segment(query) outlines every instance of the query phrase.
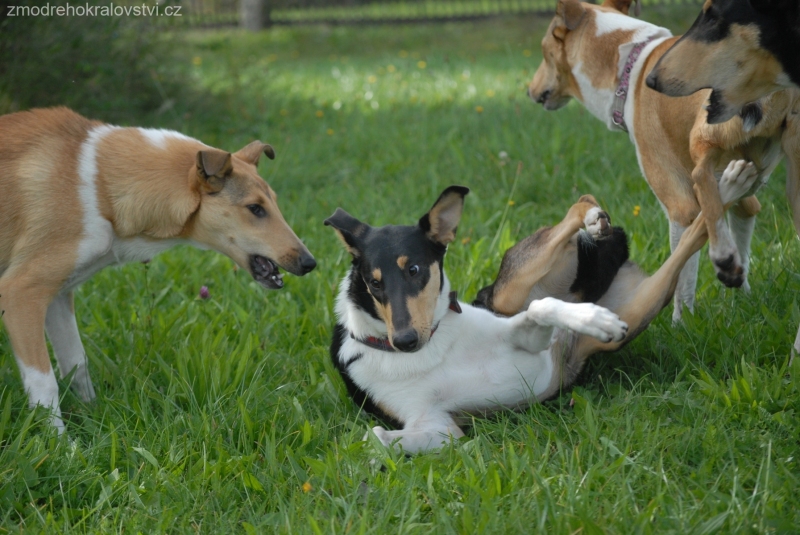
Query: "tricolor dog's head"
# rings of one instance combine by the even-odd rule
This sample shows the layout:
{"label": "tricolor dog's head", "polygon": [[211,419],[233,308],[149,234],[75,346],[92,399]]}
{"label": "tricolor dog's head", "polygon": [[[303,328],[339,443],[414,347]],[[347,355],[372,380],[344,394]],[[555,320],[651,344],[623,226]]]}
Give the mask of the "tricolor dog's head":
{"label": "tricolor dog's head", "polygon": [[707,107],[707,123],[712,124],[725,122],[741,112],[745,106],[775,91],[790,85],[794,75],[794,84],[800,84],[800,63],[797,58],[800,41],[800,5],[797,0],[706,0],[698,17],[686,34],[662,56],[645,81],[649,87],[670,96],[687,96],[699,90],[711,88],[712,92]]}
{"label": "tricolor dog's head", "polygon": [[274,160],[273,147],[255,140],[235,154],[211,148],[196,153],[196,165],[189,171],[189,183],[199,198],[199,203],[186,230],[186,237],[232,258],[240,267],[249,271],[256,281],[266,288],[277,289],[284,287],[279,267],[300,276],[312,271],[316,265],[314,258],[287,223],[278,207],[276,194],[258,174],[256,167],[262,153]]}
{"label": "tricolor dog's head", "polygon": [[391,225],[375,228],[358,220],[340,208],[324,223],[334,228],[352,256],[352,265],[349,277],[349,297],[355,306],[375,319],[385,324],[389,341],[395,349],[405,352],[417,351],[428,342],[435,327],[434,313],[441,298],[445,283],[443,260],[449,243],[453,241],[461,217],[465,196],[470,191],[466,187],[450,186],[440,196],[429,212],[421,217],[416,225],[410,226]]}
{"label": "tricolor dog's head", "polygon": [[[616,84],[616,68],[607,70],[604,66],[610,56],[612,60],[618,56],[618,47],[631,32],[623,25],[624,31],[607,31],[606,26],[611,20],[598,21],[598,16],[603,16],[607,19],[627,15],[633,0],[606,0],[600,7],[574,0],[559,0],[555,14],[542,41],[543,60],[529,85],[528,94],[534,101],[543,105],[546,110],[556,110],[567,104],[571,97],[583,101],[579,82],[576,78],[576,69],[580,71],[579,76],[585,77],[590,84],[598,89],[614,89]],[[587,32],[592,34],[589,40],[582,39]],[[595,34],[602,34],[602,38],[595,38]]]}

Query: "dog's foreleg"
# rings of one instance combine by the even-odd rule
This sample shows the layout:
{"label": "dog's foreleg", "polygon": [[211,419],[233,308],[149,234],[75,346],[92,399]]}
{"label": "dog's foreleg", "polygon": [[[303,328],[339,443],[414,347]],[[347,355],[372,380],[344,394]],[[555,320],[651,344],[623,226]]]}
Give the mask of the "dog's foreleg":
{"label": "dog's foreleg", "polygon": [[[674,306],[672,318],[673,323],[680,323],[682,316],[683,306],[693,313],[699,264],[699,259],[700,255],[698,251],[687,261],[680,273],[673,300]],[[673,253],[677,247],[686,228],[674,221],[669,221],[670,239],[670,248]]]}
{"label": "dog's foreleg", "polygon": [[405,453],[419,453],[437,449],[453,440],[464,436],[463,432],[450,415],[445,413],[425,416],[411,423],[401,430],[387,430],[379,426],[373,427],[372,431],[385,447],[394,447],[399,451],[400,446]]}
{"label": "dog's foreleg", "polygon": [[563,220],[555,226],[546,230],[546,243],[539,253],[517,266],[513,266],[504,271],[506,267],[505,258],[493,291],[492,307],[495,312],[507,316],[512,316],[522,309],[532,288],[550,272],[576,233],[588,224],[598,224],[602,222],[596,217],[591,217],[593,213],[602,212],[592,196],[584,196],[571,207]]}
{"label": "dog's foreleg", "polygon": [[72,381],[70,386],[83,401],[87,402],[95,399],[95,393],[89,373],[87,360],[84,348],[80,338],[74,312],[73,293],[69,293],[57,295],[48,308],[46,316],[45,327],[57,360],[62,378],[72,373]]}
{"label": "dog's foreleg", "polygon": [[732,207],[728,212],[727,217],[729,226],[733,235],[733,238],[740,256],[744,277],[744,281],[742,285],[742,289],[749,293],[750,287],[748,280],[751,241],[756,221],[756,215],[760,210],[760,204],[754,195],[744,199],[738,204]]}
{"label": "dog's foreleg", "polygon": [[29,398],[29,405],[32,409],[38,405],[51,410],[50,422],[62,434],[64,430],[59,403],[58,385],[49,358],[44,335],[44,323],[49,300],[49,293],[37,284],[35,277],[25,276],[11,276],[7,271],[0,283],[0,310],[20,372],[22,381]]}
{"label": "dog's foreleg", "polygon": [[[792,212],[793,222],[797,233],[800,237],[800,117],[796,113],[789,122],[783,137],[783,149],[786,156],[786,168],[787,173],[786,192],[789,203]],[[800,352],[800,327],[794,343],[792,354],[790,360],[790,365],[793,360],[796,353]]]}
{"label": "dog's foreleg", "polygon": [[740,287],[744,282],[744,274],[739,253],[734,242],[729,228],[723,215],[723,203],[721,198],[720,189],[715,179],[714,171],[718,150],[709,148],[697,164],[692,173],[694,189],[707,223],[709,247],[709,255],[713,264],[719,280],[729,287]]}

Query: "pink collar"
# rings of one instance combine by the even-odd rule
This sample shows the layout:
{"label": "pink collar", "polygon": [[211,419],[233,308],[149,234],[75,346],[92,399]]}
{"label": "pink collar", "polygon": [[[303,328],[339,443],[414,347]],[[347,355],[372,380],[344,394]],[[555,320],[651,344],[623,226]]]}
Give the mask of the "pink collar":
{"label": "pink collar", "polygon": [[643,49],[658,37],[654,36],[646,40],[635,44],[629,54],[621,75],[619,83],[615,92],[615,96],[612,108],[612,123],[619,129],[626,132],[628,131],[624,118],[624,109],[629,89],[631,72]]}

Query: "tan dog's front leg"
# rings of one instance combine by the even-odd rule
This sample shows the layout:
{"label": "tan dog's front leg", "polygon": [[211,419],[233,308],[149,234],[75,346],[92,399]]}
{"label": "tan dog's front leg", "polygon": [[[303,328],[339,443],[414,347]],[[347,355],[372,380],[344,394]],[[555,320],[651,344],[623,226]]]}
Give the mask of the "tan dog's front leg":
{"label": "tan dog's front leg", "polygon": [[563,220],[555,226],[538,232],[531,238],[543,241],[543,245],[537,246],[537,253],[524,261],[509,263],[506,259],[511,257],[509,249],[504,258],[494,289],[492,307],[495,312],[508,316],[514,315],[522,309],[533,286],[549,273],[565,250],[573,236],[588,224],[595,233],[603,232],[603,222],[600,218],[588,217],[595,212],[602,213],[595,199],[590,195],[584,195],[571,207]]}
{"label": "tan dog's front leg", "polygon": [[64,430],[59,403],[58,387],[46,346],[44,333],[45,317],[51,295],[30,276],[25,275],[13,277],[7,272],[0,280],[0,310],[20,372],[24,387],[29,397],[29,407],[40,405],[51,410],[51,423],[61,434]]}
{"label": "tan dog's front leg", "polygon": [[[783,138],[783,147],[786,158],[787,175],[786,192],[791,211],[796,232],[800,237],[800,115],[794,114],[789,122]],[[793,360],[796,353],[800,353],[800,328],[799,328],[794,342],[792,355],[790,361],[790,365]]]}
{"label": "tan dog's front leg", "polygon": [[702,156],[692,173],[695,192],[707,225],[710,257],[719,280],[729,287],[740,287],[744,283],[745,277],[739,253],[723,216],[723,206],[714,172],[718,154],[717,149],[709,148]]}

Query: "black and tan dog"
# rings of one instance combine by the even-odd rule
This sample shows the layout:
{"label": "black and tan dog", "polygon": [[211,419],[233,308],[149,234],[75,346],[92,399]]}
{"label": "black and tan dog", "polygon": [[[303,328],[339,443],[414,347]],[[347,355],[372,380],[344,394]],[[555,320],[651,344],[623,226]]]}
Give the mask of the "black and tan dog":
{"label": "black and tan dog", "polygon": [[[500,276],[491,289],[482,291],[478,303],[511,316],[501,317],[484,308],[457,302],[442,268],[447,245],[454,240],[467,188],[449,187],[417,225],[372,227],[339,209],[325,223],[335,228],[352,257],[352,265],[342,282],[336,304],[337,321],[331,345],[332,358],[356,404],[398,429],[372,428],[375,435],[386,447],[397,441],[407,453],[435,449],[452,437],[464,436],[458,422],[463,414],[480,414],[524,406],[550,397],[574,381],[589,355],[618,348],[644,329],[670,299],[683,265],[706,242],[706,226],[702,215],[687,229],[674,253],[652,277],[647,277],[628,259],[625,234],[610,227],[608,218],[591,196],[582,197],[558,226],[543,230],[506,254]],[[722,176],[721,191],[727,205],[748,190],[756,176],[752,166],[738,161]]]}
{"label": "black and tan dog", "polygon": [[747,105],[775,91],[792,86],[800,87],[800,2],[796,0],[707,0],[692,27],[661,58],[647,77],[647,86],[669,96],[688,96],[701,89],[712,89],[707,119],[709,124],[722,123],[747,110]]}

